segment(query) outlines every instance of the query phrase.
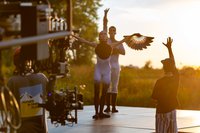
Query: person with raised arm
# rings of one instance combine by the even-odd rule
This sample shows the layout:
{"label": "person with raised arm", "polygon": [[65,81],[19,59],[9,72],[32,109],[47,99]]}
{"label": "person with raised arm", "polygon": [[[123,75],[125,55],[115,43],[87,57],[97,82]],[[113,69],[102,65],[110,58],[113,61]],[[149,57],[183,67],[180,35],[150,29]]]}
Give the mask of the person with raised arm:
{"label": "person with raised arm", "polygon": [[[125,50],[123,45],[119,45],[119,46],[113,48],[113,50],[110,58],[111,72],[111,83],[106,96],[106,103],[107,107],[104,111],[104,112],[108,112],[112,111],[112,113],[116,113],[119,111],[116,109],[116,105],[118,90],[118,86],[120,74],[119,56],[120,55],[125,55]],[[108,42],[118,42],[115,37],[116,35],[116,27],[114,26],[110,26],[109,29],[108,34],[109,32],[109,37]],[[104,17],[103,28],[106,32],[107,30],[107,22],[108,24],[107,14],[109,10],[110,9],[105,9],[104,12]],[[112,106],[112,110],[110,109],[110,105]]]}
{"label": "person with raised arm", "polygon": [[179,132],[177,130],[176,111],[177,106],[178,108],[178,101],[177,94],[179,86],[179,74],[175,64],[175,61],[174,56],[172,50],[172,43],[173,41],[171,37],[168,37],[167,39],[167,43],[163,43],[164,45],[168,50],[169,54],[169,58],[167,58],[161,61],[161,62],[163,65],[163,69],[165,73],[165,75],[161,78],[156,81],[155,85],[153,90],[152,97],[156,102],[156,125],[156,133],[175,133]]}
{"label": "person with raised arm", "polygon": [[[94,100],[95,114],[93,117],[93,119],[104,118],[108,118],[111,116],[108,114],[103,113],[104,106],[105,104],[106,94],[110,85],[111,80],[111,76],[110,59],[112,52],[113,48],[116,47],[129,39],[131,37],[124,37],[121,41],[113,42],[114,43],[108,42],[108,39],[107,32],[103,30],[99,34],[99,43],[93,42],[88,41],[80,37],[73,35],[71,36],[74,36],[79,41],[95,48],[96,57],[97,61],[95,66],[94,75]],[[102,83],[102,90],[100,98],[99,99],[100,91],[100,86]]]}

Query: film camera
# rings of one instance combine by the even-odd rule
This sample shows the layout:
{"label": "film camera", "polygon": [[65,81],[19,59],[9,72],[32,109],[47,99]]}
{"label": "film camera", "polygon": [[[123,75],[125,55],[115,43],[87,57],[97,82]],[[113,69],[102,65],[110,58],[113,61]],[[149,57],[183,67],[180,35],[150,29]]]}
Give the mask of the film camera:
{"label": "film camera", "polygon": [[[58,91],[55,90],[56,86],[56,80],[66,77],[69,73],[69,66],[66,54],[69,50],[71,46],[72,42],[70,42],[69,36],[64,37],[66,38],[52,39],[39,41],[36,43],[32,43],[28,45],[21,46],[21,58],[24,63],[22,69],[22,73],[33,72],[46,72],[49,77],[49,81],[47,93],[47,99],[46,103],[42,104],[38,103],[38,106],[46,109],[49,113],[49,117],[53,124],[57,124],[66,125],[67,122],[72,123],[77,123],[77,110],[83,109],[83,97],[78,91],[77,87],[70,89],[67,87]],[[11,30],[5,30],[7,35],[15,35],[25,37],[37,36],[50,33],[54,33],[68,30],[66,20],[57,18],[51,17],[51,11],[49,3],[44,0],[32,0],[30,1],[27,0],[23,1],[9,1],[5,4],[0,2],[2,9],[0,9],[1,14],[6,18],[7,16],[14,15],[14,19],[18,22],[18,27]]]}
{"label": "film camera", "polygon": [[45,71],[50,74],[49,79],[48,89],[47,96],[47,102],[44,104],[39,104],[39,106],[46,108],[49,112],[49,117],[51,120],[52,124],[57,124],[66,125],[66,122],[73,123],[77,123],[77,111],[83,109],[83,95],[78,92],[78,88],[75,86],[72,90],[67,87],[64,89],[59,89],[59,91],[56,91],[56,80],[64,77],[68,77],[69,71],[69,65],[67,61],[66,62],[67,59],[65,55],[67,50],[68,51],[70,46],[68,42],[68,38],[66,39],[67,38],[63,39],[53,39],[49,40],[49,58],[45,60],[41,61],[35,61],[34,63],[34,67],[35,71]]}
{"label": "film camera", "polygon": [[[76,86],[73,90],[71,89],[63,89],[59,91],[54,91],[53,86],[54,88],[56,78],[55,76],[51,76],[49,79],[49,84],[48,99],[46,103],[41,106],[44,107],[49,111],[51,121],[53,124],[57,124],[59,123],[62,125],[66,125],[66,121],[73,123],[73,122],[77,123],[77,110],[83,109],[83,96],[80,94],[78,94],[78,90]],[[74,115],[73,117],[72,112],[74,109]]]}

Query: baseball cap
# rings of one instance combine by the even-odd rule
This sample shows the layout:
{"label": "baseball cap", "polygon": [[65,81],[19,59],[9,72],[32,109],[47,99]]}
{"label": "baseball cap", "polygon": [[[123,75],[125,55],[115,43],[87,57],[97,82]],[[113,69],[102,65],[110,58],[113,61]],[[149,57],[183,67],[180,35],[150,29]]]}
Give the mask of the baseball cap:
{"label": "baseball cap", "polygon": [[168,58],[167,58],[163,60],[161,60],[161,62],[163,65],[163,67],[165,71],[169,71],[170,72],[174,70],[175,66],[175,65],[172,59]]}
{"label": "baseball cap", "polygon": [[173,62],[172,59],[168,58],[167,58],[163,60],[161,60],[161,63],[164,65],[170,65],[171,64],[172,66]]}

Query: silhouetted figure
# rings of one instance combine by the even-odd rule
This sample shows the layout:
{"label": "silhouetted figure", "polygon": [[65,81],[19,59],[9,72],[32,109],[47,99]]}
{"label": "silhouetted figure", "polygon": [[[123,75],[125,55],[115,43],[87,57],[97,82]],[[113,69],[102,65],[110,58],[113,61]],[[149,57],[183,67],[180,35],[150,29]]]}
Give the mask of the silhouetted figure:
{"label": "silhouetted figure", "polygon": [[14,54],[14,63],[16,70],[15,69],[15,74],[11,77],[10,78],[8,82],[8,86],[15,96],[20,106],[20,108],[22,123],[21,127],[17,130],[17,133],[47,133],[47,128],[45,114],[45,110],[42,108],[37,106],[37,103],[44,103],[45,101],[46,92],[46,88],[48,81],[48,80],[44,74],[40,73],[27,73],[21,74],[22,70],[20,69],[24,68],[24,64],[21,58],[21,49],[17,49]]}
{"label": "silhouetted figure", "polygon": [[177,68],[176,70],[175,62],[171,46],[173,41],[171,38],[172,37],[168,37],[166,45],[164,42],[163,44],[167,47],[169,54],[169,58],[167,58],[161,61],[163,65],[163,67],[165,74],[163,77],[157,80],[152,94],[152,98],[155,100],[156,100],[157,105],[156,108],[156,133],[177,133],[177,129],[176,112],[176,107],[178,106],[178,102],[177,95],[179,84],[179,74]]}
{"label": "silhouetted figure", "polygon": [[[120,53],[121,55],[125,55],[125,50],[123,45],[116,46],[118,47],[113,48],[112,54],[110,58],[111,72],[111,83],[106,96],[106,100],[107,108],[103,111],[107,112],[111,112],[110,105],[112,105],[112,113],[115,113],[119,111],[116,108],[116,104],[118,91],[118,87],[120,72],[119,57]],[[108,42],[117,42],[116,37],[115,39],[116,31],[116,27],[114,26],[110,26],[109,29],[109,37]],[[110,9],[105,9],[104,12],[104,17],[103,28],[106,32],[107,30],[107,22],[108,22],[107,18],[107,14],[109,10]]]}

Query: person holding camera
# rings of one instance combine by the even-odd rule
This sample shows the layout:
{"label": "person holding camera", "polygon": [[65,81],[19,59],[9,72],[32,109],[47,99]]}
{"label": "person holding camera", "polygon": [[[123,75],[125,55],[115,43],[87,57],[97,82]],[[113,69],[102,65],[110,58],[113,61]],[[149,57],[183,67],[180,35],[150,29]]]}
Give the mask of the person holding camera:
{"label": "person holding camera", "polygon": [[[123,45],[116,46],[118,47],[113,48],[112,54],[110,58],[111,72],[111,83],[108,91],[106,96],[106,100],[107,108],[103,111],[105,112],[109,112],[111,111],[110,106],[110,102],[112,106],[112,113],[116,113],[119,111],[116,109],[116,105],[118,90],[118,86],[120,73],[119,56],[120,55],[125,55],[125,50]],[[110,26],[109,29],[109,37],[108,41],[111,42],[117,42],[116,37],[115,39],[116,31],[116,27],[114,26]],[[105,9],[104,12],[104,19],[103,26],[105,31],[107,31],[107,22],[108,22],[107,18],[107,14],[109,10],[110,9]]]}
{"label": "person holding camera", "polygon": [[14,75],[10,78],[7,84],[8,86],[15,96],[17,100],[20,107],[20,108],[22,123],[21,127],[17,130],[17,133],[47,133],[47,126],[45,118],[45,111],[42,107],[38,107],[38,103],[44,103],[45,101],[46,92],[48,81],[48,80],[45,75],[41,73],[37,73],[29,72],[25,73],[25,61],[23,61],[22,57],[23,55],[20,48],[17,48],[14,53],[13,59],[15,67],[15,71]]}
{"label": "person holding camera", "polygon": [[165,75],[161,78],[156,81],[155,85],[153,90],[152,97],[156,102],[157,106],[156,107],[156,133],[177,133],[177,129],[176,112],[176,107],[178,106],[178,102],[177,95],[179,84],[179,74],[177,69],[176,69],[174,57],[171,46],[173,41],[171,38],[172,37],[168,37],[166,45],[165,43],[163,43],[166,47],[168,50],[169,54],[169,58],[167,58],[161,61],[161,62],[163,65],[163,69],[165,73]]}

